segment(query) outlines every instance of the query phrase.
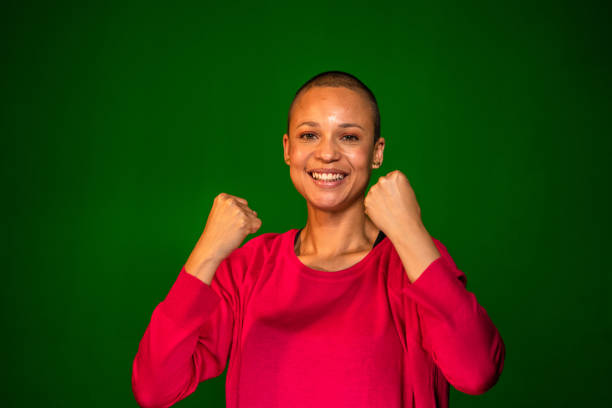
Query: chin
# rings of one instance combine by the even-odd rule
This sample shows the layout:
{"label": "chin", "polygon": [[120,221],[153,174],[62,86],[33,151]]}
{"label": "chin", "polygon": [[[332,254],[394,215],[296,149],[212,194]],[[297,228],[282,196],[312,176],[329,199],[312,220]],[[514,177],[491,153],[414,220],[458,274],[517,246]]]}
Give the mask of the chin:
{"label": "chin", "polygon": [[320,197],[316,197],[305,195],[304,197],[310,207],[314,208],[318,210],[330,212],[337,212],[342,211],[349,207],[353,201],[346,197],[335,197],[327,199]]}

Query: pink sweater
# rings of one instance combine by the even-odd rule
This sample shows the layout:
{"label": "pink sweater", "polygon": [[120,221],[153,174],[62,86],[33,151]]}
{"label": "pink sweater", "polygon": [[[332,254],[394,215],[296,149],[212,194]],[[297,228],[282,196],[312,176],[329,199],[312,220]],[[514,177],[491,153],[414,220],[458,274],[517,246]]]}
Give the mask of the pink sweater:
{"label": "pink sweater", "polygon": [[417,280],[411,284],[392,242],[386,237],[355,265],[341,271],[325,272],[306,267],[295,254],[293,244],[298,228],[282,233],[265,233],[250,240],[234,251],[220,264],[210,286],[187,273],[183,267],[166,297],[154,310],[133,362],[132,387],[137,402],[143,407],[168,407],[194,392],[199,383],[222,374],[229,360],[226,382],[227,408],[297,408],[448,407],[449,383],[462,393],[482,394],[496,383],[503,369],[505,349],[501,336],[474,294],[466,290],[466,279],[440,241],[432,238],[442,256],[431,263]]}

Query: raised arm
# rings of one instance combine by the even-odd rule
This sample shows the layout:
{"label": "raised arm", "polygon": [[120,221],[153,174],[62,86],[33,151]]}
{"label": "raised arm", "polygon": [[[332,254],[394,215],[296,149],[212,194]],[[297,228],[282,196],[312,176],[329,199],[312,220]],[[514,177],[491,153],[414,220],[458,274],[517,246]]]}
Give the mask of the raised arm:
{"label": "raised arm", "polygon": [[[229,301],[219,294],[219,287],[214,280],[211,287],[182,268],[176,280],[165,299],[154,310],[149,324],[140,343],[133,363],[132,380],[132,389],[139,406],[147,408],[166,408],[194,392],[200,382],[220,375],[225,369],[231,344],[234,320],[232,308]],[[227,268],[224,261],[218,268]]]}
{"label": "raised arm", "polygon": [[445,247],[428,233],[421,218],[421,210],[412,187],[407,177],[400,170],[395,170],[382,177],[370,189],[364,201],[366,215],[389,237],[398,254],[409,282],[402,290],[416,305],[423,348],[427,350],[448,381],[457,389],[467,394],[481,394],[494,385],[502,371],[505,354],[505,347],[500,335],[485,311],[478,303],[474,294],[466,290],[466,277],[456,266]]}
{"label": "raised arm", "polygon": [[221,374],[226,366],[233,336],[233,328],[238,318],[239,290],[242,275],[246,267],[240,260],[238,248],[246,236],[257,231],[261,225],[256,212],[250,209],[245,199],[221,192],[215,199],[204,230],[191,254],[165,299],[154,310],[149,324],[140,343],[133,364],[132,387],[135,398],[141,407],[154,408],[166,408],[194,392],[200,382]]}
{"label": "raised arm", "polygon": [[459,391],[472,395],[483,394],[496,383],[503,369],[505,354],[505,346],[499,332],[484,309],[478,302],[475,295],[466,289],[467,280],[465,274],[457,268],[446,248],[439,240],[432,238],[441,256],[431,262],[421,274],[403,292],[415,302],[419,317],[423,348],[429,353],[448,381]]}

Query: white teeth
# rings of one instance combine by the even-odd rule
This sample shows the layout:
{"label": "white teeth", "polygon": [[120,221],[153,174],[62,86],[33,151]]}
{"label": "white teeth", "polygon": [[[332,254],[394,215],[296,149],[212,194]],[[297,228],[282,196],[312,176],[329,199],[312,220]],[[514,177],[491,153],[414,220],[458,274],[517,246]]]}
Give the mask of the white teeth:
{"label": "white teeth", "polygon": [[318,173],[314,172],[312,173],[311,173],[313,178],[326,181],[333,181],[337,180],[342,179],[345,177],[343,174],[321,173]]}

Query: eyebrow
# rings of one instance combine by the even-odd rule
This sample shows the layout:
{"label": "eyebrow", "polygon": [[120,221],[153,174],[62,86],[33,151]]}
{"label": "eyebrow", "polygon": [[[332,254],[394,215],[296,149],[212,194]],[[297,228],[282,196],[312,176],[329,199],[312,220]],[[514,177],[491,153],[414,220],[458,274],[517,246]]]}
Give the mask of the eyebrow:
{"label": "eyebrow", "polygon": [[[342,128],[357,127],[363,130],[364,128],[358,124],[356,123],[344,123],[337,125]],[[307,125],[315,127],[319,127],[319,125],[317,122],[309,121],[305,121],[298,125],[296,128],[298,128],[302,126]]]}

